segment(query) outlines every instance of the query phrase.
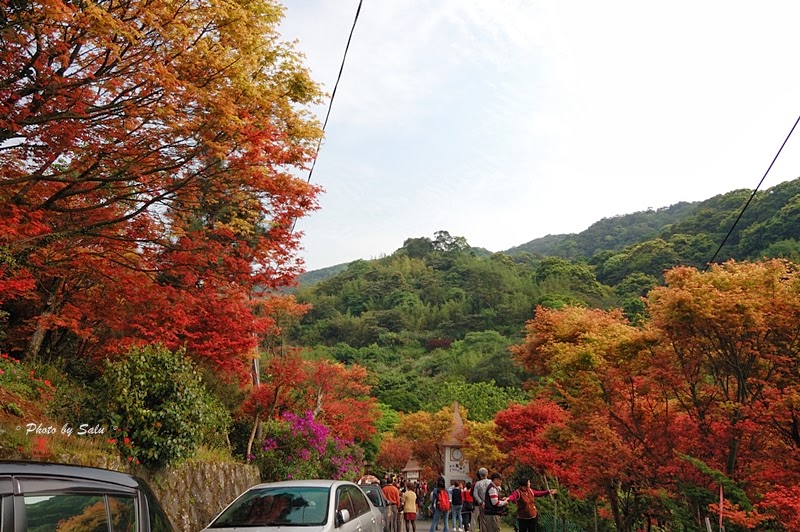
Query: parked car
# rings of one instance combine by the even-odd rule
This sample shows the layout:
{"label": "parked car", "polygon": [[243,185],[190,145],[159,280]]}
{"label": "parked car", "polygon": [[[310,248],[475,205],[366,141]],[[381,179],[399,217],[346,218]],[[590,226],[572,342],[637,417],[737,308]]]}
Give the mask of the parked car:
{"label": "parked car", "polygon": [[120,472],[80,466],[35,462],[0,461],[0,531],[54,530],[112,530],[110,523],[114,523],[113,529],[134,532],[173,532],[171,524],[151,490],[143,480]]}
{"label": "parked car", "polygon": [[214,519],[205,530],[217,532],[232,531],[242,526],[253,532],[275,530],[279,528],[281,532],[308,531],[311,526],[315,532],[383,532],[383,520],[379,510],[375,507],[357,485],[348,481],[324,480],[300,480],[260,484],[249,489],[239,496]]}
{"label": "parked car", "polygon": [[383,521],[383,528],[384,532],[389,532],[390,528],[389,520],[387,515],[389,502],[385,497],[379,485],[370,483],[371,484],[358,484],[359,488],[365,493],[370,501],[381,513]]}

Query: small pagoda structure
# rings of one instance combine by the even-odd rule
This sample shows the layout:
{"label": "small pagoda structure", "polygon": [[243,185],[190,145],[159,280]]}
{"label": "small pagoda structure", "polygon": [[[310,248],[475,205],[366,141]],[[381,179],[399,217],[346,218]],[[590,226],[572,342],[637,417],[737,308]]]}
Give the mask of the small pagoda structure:
{"label": "small pagoda structure", "polygon": [[411,455],[405,466],[401,471],[403,475],[406,480],[416,482],[420,482],[420,476],[422,468],[416,459],[413,455]]}
{"label": "small pagoda structure", "polygon": [[466,482],[471,480],[469,465],[468,461],[464,458],[462,450],[463,443],[466,436],[466,432],[462,418],[461,418],[457,402],[453,402],[453,415],[452,430],[444,439],[441,443],[444,454],[444,476],[446,485],[449,487],[452,480],[462,480]]}

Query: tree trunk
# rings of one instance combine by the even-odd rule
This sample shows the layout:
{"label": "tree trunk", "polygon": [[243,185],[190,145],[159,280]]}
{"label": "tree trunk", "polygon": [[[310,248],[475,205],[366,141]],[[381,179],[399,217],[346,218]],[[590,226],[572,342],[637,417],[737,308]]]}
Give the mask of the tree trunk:
{"label": "tree trunk", "polygon": [[58,297],[63,287],[64,283],[64,279],[59,279],[50,294],[45,308],[36,321],[36,327],[28,343],[26,351],[26,359],[32,362],[36,363],[38,359],[47,331],[42,322],[42,318],[53,315],[57,307]]}
{"label": "tree trunk", "polygon": [[251,461],[252,449],[253,444],[260,425],[260,414],[257,414],[254,423],[248,442],[246,454],[246,461],[249,462]]}
{"label": "tree trunk", "polygon": [[738,453],[740,445],[740,438],[736,437],[730,446],[726,464],[726,473],[732,480],[734,477],[738,460]]}

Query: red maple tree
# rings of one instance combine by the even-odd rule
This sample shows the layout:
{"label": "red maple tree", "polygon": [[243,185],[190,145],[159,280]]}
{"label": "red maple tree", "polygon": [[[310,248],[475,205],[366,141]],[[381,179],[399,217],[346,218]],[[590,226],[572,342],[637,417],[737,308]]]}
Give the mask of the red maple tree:
{"label": "red maple tree", "polygon": [[242,372],[243,355],[256,344],[256,334],[269,324],[252,313],[251,296],[254,290],[270,291],[291,283],[301,265],[295,255],[300,235],[292,230],[294,220],[315,208],[318,189],[292,171],[306,167],[321,131],[304,109],[321,95],[292,48],[280,41],[276,31],[282,8],[267,0],[242,3],[177,4],[161,0],[81,3],[47,0],[26,4],[3,0],[0,39],[0,246],[0,304],[7,315],[7,334],[0,349],[30,358],[66,355],[107,356],[135,342],[158,340],[168,345],[187,345],[189,353],[226,371]]}

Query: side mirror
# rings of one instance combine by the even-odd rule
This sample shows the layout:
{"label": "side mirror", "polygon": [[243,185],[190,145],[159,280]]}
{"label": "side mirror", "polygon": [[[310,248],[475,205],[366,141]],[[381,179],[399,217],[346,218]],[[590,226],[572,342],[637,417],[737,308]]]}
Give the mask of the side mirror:
{"label": "side mirror", "polygon": [[349,510],[345,509],[343,509],[338,512],[338,516],[339,526],[340,526],[346,523],[350,520],[350,517]]}

